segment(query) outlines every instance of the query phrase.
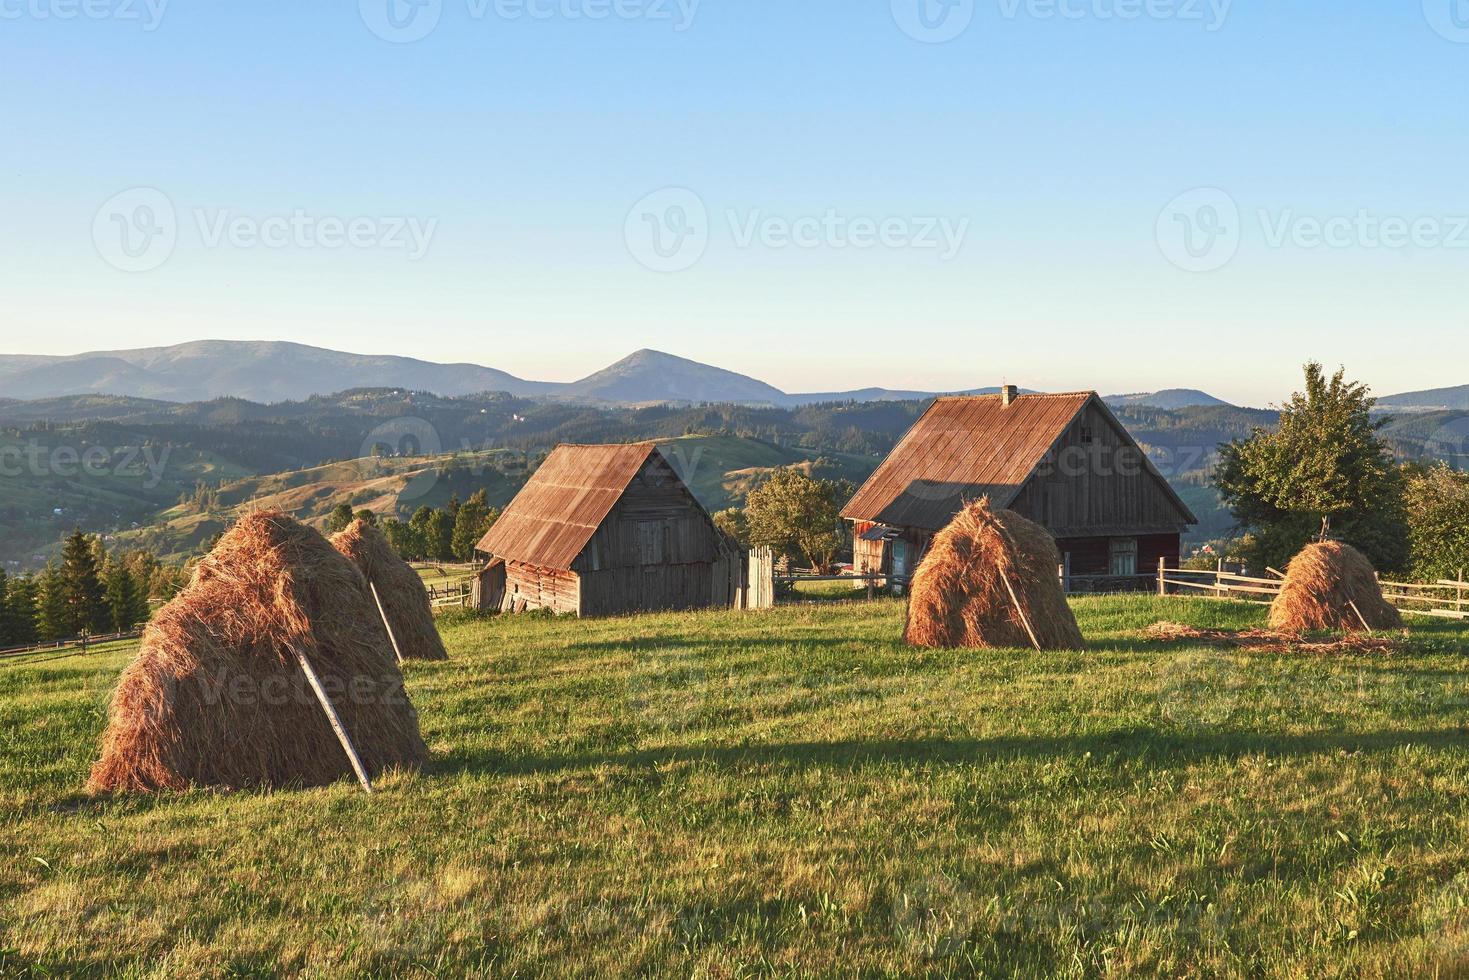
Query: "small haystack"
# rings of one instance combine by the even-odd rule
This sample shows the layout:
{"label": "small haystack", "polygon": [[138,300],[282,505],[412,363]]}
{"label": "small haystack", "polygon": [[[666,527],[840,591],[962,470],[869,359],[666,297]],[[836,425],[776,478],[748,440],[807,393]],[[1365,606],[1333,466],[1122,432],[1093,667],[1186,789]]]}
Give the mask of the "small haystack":
{"label": "small haystack", "polygon": [[1272,604],[1269,622],[1271,629],[1293,633],[1336,631],[1357,632],[1400,627],[1402,623],[1400,612],[1385,600],[1374,570],[1368,559],[1353,547],[1336,541],[1308,545],[1290,563],[1279,595]]}
{"label": "small haystack", "polygon": [[[332,545],[355,564],[369,583],[375,587],[398,647],[405,660],[447,660],[448,656],[436,626],[429,598],[423,580],[395,551],[382,531],[360,519],[331,538]],[[376,609],[376,604],[369,592],[369,603]],[[374,610],[374,618],[381,623],[381,618]]]}
{"label": "small haystack", "polygon": [[943,531],[939,532],[913,578],[905,638],[910,645],[940,648],[988,647],[1081,650],[1083,640],[1058,578],[1060,558],[1053,538],[1045,529],[1008,510],[992,511],[987,498],[964,508]]}
{"label": "small haystack", "polygon": [[310,663],[369,775],[393,767],[416,768],[426,761],[427,751],[396,660],[360,573],[316,532],[283,515],[262,513],[244,517],[200,564],[190,585],[146,628],[139,655],[124,671],[112,699],[109,724],[88,786],[92,792],[182,790],[192,786],[239,788],[323,785],[353,775],[353,768],[297,658],[298,651]]}

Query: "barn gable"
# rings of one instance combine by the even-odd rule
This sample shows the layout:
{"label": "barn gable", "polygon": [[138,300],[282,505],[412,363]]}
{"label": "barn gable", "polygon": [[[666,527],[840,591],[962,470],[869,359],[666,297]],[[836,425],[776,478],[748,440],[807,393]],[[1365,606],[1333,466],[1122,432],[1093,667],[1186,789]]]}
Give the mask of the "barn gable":
{"label": "barn gable", "polygon": [[[995,507],[1012,509],[1048,527],[1057,536],[1073,533],[1093,535],[1181,530],[1198,521],[1096,393],[1083,393],[939,398],[915,424],[845,508],[842,516],[857,523],[934,532],[945,526],[964,504],[988,495]],[[1125,456],[1127,469],[1113,465]]]}

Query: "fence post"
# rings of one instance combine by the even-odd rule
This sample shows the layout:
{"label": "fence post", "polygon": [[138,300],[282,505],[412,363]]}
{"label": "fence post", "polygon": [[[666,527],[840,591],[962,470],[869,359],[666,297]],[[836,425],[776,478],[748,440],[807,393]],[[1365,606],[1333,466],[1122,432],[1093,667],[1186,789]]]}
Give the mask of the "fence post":
{"label": "fence post", "polygon": [[1158,568],[1158,596],[1166,596],[1166,556],[1160,556]]}
{"label": "fence post", "polygon": [[1456,590],[1456,612],[1462,615],[1464,603],[1465,575],[1465,570],[1460,568],[1458,578],[1458,584]]}

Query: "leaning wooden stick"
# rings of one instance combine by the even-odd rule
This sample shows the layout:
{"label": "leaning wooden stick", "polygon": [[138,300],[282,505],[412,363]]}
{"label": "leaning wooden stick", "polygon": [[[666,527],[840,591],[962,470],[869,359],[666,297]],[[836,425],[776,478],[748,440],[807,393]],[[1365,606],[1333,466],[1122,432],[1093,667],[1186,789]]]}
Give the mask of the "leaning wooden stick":
{"label": "leaning wooden stick", "polygon": [[1007,573],[1001,567],[1000,574],[1021,621],[1036,651],[1041,652],[1042,648],[1040,643],[1020,602]]}
{"label": "leaning wooden stick", "polygon": [[318,677],[303,652],[298,649],[294,651],[301,667],[313,689],[337,736],[340,743],[347,755],[364,790],[369,794],[373,793],[373,787],[365,769],[335,709],[327,695]]}
{"label": "leaning wooden stick", "polygon": [[1373,632],[1372,628],[1366,621],[1364,616],[1354,600],[1348,600],[1348,604],[1356,614],[1364,629],[1369,633]]}
{"label": "leaning wooden stick", "polygon": [[399,664],[404,664],[404,658],[374,583],[369,579],[369,586],[392,645]]}

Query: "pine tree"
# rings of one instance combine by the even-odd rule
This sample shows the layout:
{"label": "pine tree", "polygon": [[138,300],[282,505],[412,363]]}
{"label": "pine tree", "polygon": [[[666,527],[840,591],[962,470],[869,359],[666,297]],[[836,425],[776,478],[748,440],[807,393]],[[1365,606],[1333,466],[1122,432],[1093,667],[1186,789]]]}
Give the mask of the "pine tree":
{"label": "pine tree", "polygon": [[37,594],[34,580],[28,577],[22,577],[9,581],[6,598],[7,614],[9,618],[15,645],[26,645],[38,642],[40,637],[37,625]]}
{"label": "pine tree", "polygon": [[327,528],[329,533],[338,533],[346,529],[352,522],[355,516],[350,504],[344,502],[335,506],[328,517]]}
{"label": "pine tree", "polygon": [[110,616],[93,543],[82,531],[76,530],[64,543],[61,557],[60,584],[66,609],[64,621],[68,636],[77,636],[84,632],[107,632],[111,624]]}
{"label": "pine tree", "polygon": [[135,578],[124,564],[115,561],[108,571],[106,583],[106,599],[113,631],[122,632],[130,630],[148,618],[148,607]]}
{"label": "pine tree", "polygon": [[58,568],[52,564],[35,579],[35,620],[38,639],[44,641],[68,639],[78,634],[72,630],[70,616],[63,576]]}
{"label": "pine tree", "polygon": [[20,645],[16,639],[12,613],[9,598],[8,578],[4,570],[0,568],[0,648]]}

